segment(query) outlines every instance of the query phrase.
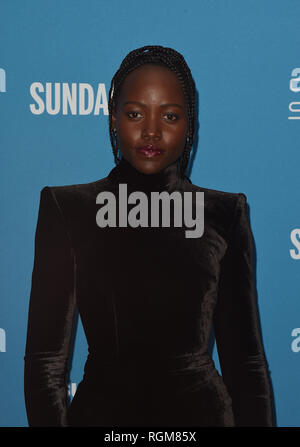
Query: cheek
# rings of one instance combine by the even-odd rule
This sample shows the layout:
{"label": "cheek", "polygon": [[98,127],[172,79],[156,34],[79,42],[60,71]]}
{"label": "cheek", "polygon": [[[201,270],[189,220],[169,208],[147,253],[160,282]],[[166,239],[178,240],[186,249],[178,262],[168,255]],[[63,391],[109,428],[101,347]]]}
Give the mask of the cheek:
{"label": "cheek", "polygon": [[177,147],[182,147],[182,146],[185,142],[187,130],[187,127],[184,125],[181,126],[175,129],[168,129],[165,131],[164,138],[166,142],[172,146]]}
{"label": "cheek", "polygon": [[127,123],[125,123],[120,120],[119,124],[117,128],[118,133],[119,137],[119,140],[124,143],[129,142],[127,143],[133,142],[139,139],[140,137],[141,132],[138,126],[131,125]]}

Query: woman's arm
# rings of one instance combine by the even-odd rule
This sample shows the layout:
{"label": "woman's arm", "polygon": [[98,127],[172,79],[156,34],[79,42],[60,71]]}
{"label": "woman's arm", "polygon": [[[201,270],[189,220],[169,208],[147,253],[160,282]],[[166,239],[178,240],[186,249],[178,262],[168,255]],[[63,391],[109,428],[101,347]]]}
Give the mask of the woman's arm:
{"label": "woman's arm", "polygon": [[263,347],[258,314],[254,266],[254,243],[247,213],[247,197],[241,193],[238,197],[233,225],[230,232],[228,249],[222,261],[218,299],[214,319],[214,327],[222,375],[232,400],[235,421],[237,426],[274,426],[273,414],[272,393],[268,368]]}
{"label": "woman's arm", "polygon": [[61,210],[54,195],[53,190],[49,187],[44,187],[41,192],[39,211],[35,237],[35,252],[28,319],[27,340],[26,344],[24,380],[25,389],[25,399],[29,426],[66,426],[67,396],[67,387],[66,380],[67,364],[75,305],[75,258],[70,239]]}

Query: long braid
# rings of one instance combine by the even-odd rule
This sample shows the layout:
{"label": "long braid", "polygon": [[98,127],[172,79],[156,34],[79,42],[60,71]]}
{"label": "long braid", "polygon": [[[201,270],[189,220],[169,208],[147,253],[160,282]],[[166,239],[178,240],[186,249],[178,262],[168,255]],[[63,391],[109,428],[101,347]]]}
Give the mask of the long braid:
{"label": "long braid", "polygon": [[112,79],[109,94],[109,101],[108,105],[109,111],[109,133],[115,162],[116,166],[120,161],[118,157],[118,150],[116,142],[116,137],[113,130],[111,117],[113,111],[116,107],[122,84],[128,74],[137,68],[145,64],[157,64],[166,66],[176,74],[182,86],[188,108],[188,136],[180,161],[180,172],[183,177],[188,164],[191,150],[193,144],[196,118],[195,101],[195,84],[190,70],[183,56],[179,53],[171,48],[159,46],[144,46],[130,52],[123,60],[119,68]]}

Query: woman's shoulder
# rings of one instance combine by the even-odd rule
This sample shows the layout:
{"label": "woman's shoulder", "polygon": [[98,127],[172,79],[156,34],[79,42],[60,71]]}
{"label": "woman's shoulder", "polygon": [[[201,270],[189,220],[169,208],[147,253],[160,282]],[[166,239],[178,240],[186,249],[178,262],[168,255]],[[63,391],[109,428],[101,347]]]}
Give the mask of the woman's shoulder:
{"label": "woman's shoulder", "polygon": [[235,207],[239,201],[247,201],[246,193],[240,192],[232,192],[209,188],[193,184],[194,183],[189,183],[187,188],[191,191],[198,191],[204,193],[204,201],[218,203],[223,204],[228,207],[232,206]]}
{"label": "woman's shoulder", "polygon": [[57,207],[61,209],[61,211],[72,216],[77,216],[83,212],[95,207],[95,198],[98,192],[107,188],[109,188],[109,182],[107,177],[97,180],[85,183],[79,183],[60,185],[48,185],[43,187],[40,192],[40,203],[45,203],[45,207],[49,202],[55,203]]}
{"label": "woman's shoulder", "polygon": [[79,183],[60,185],[50,185],[44,186],[41,190],[41,195],[45,191],[49,190],[56,198],[65,199],[72,199],[73,197],[80,198],[78,197],[87,198],[90,196],[94,196],[96,190],[105,188],[105,186],[109,184],[108,177],[105,177],[100,179],[93,181],[85,183]]}
{"label": "woman's shoulder", "polygon": [[229,229],[233,227],[234,223],[239,217],[241,210],[246,213],[248,212],[247,207],[248,207],[246,194],[242,192],[233,192],[203,187],[190,183],[188,188],[192,191],[204,192],[204,211],[206,222],[209,222],[214,225],[217,225],[221,232],[221,227],[224,231],[224,235],[228,233]]}

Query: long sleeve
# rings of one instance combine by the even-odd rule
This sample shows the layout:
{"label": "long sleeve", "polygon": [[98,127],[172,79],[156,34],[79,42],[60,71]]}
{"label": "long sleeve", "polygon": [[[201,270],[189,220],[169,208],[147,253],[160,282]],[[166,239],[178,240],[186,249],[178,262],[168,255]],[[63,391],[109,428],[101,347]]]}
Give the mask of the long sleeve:
{"label": "long sleeve", "polygon": [[241,192],[238,196],[233,224],[230,231],[227,251],[222,261],[219,285],[218,299],[214,316],[214,329],[222,375],[226,386],[232,399],[233,410],[236,426],[274,426],[274,421],[271,384],[260,329],[255,281],[254,260],[254,248],[253,237],[247,213],[247,198]]}
{"label": "long sleeve", "polygon": [[35,237],[35,252],[31,288],[25,356],[24,385],[25,401],[29,426],[67,426],[66,414],[67,410],[67,390],[66,377],[69,348],[72,331],[75,303],[74,277],[75,273],[75,258],[70,239],[62,213],[53,191],[50,187],[44,187],[41,192],[38,218]]}

